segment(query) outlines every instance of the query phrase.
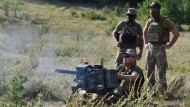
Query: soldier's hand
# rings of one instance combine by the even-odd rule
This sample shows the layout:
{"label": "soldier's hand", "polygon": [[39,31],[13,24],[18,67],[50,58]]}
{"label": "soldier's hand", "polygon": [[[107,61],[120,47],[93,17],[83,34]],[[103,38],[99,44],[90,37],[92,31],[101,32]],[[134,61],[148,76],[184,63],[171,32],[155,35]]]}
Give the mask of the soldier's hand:
{"label": "soldier's hand", "polygon": [[170,45],[166,45],[166,49],[170,49],[172,47]]}
{"label": "soldier's hand", "polygon": [[139,52],[137,56],[137,60],[140,60],[142,56],[142,52]]}
{"label": "soldier's hand", "polygon": [[148,49],[152,46],[150,44],[145,44],[145,49]]}
{"label": "soldier's hand", "polygon": [[162,49],[168,49],[172,47],[169,45],[163,44],[159,47]]}
{"label": "soldier's hand", "polygon": [[122,47],[122,46],[121,42],[118,42],[117,45],[117,47]]}
{"label": "soldier's hand", "polygon": [[118,73],[117,76],[118,80],[121,80],[121,76],[123,75]]}

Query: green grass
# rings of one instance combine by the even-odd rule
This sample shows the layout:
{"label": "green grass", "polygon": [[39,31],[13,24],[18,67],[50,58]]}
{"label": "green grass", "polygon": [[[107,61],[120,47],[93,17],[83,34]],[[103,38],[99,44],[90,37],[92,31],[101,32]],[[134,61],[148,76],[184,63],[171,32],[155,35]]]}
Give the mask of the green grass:
{"label": "green grass", "polygon": [[[114,9],[110,12],[108,8],[98,9],[93,7],[80,5],[79,6],[66,3],[61,6],[51,4],[43,3],[26,2],[22,10],[17,13],[17,17],[11,17],[10,19],[6,19],[2,10],[0,10],[0,19],[5,20],[0,22],[1,26],[0,31],[2,35],[0,35],[0,95],[5,94],[5,93],[2,89],[2,84],[4,80],[14,75],[19,74],[26,76],[28,80],[25,85],[27,98],[32,99],[38,99],[39,95],[43,96],[40,103],[33,102],[39,104],[46,105],[52,101],[56,106],[55,101],[63,101],[57,104],[58,106],[67,101],[68,97],[71,92],[70,87],[73,83],[74,76],[55,73],[54,70],[57,68],[62,68],[71,70],[75,70],[75,67],[87,60],[91,65],[100,64],[100,59],[104,57],[104,67],[110,69],[114,68],[114,63],[117,50],[115,39],[110,35],[115,25],[120,21],[126,19],[126,17],[117,17],[114,13]],[[190,105],[189,100],[189,96],[190,87],[188,77],[189,79],[190,70],[189,63],[190,65],[189,52],[190,52],[189,45],[189,32],[181,32],[179,39],[173,47],[167,51],[169,67],[167,71],[167,80],[169,85],[172,85],[169,95],[175,95],[169,100],[165,100],[157,98],[152,101],[164,105],[183,105],[188,107]],[[82,15],[82,13],[88,13],[94,11],[93,15],[105,16],[106,20],[92,20]],[[184,76],[183,81],[184,83],[182,87],[178,88],[175,93],[171,93],[171,90],[176,88],[179,84],[178,79],[179,75]],[[143,70],[145,74],[145,50],[144,50],[142,59],[137,62],[137,63]],[[145,22],[137,20],[143,24]],[[41,103],[44,101],[49,101],[46,103]]]}

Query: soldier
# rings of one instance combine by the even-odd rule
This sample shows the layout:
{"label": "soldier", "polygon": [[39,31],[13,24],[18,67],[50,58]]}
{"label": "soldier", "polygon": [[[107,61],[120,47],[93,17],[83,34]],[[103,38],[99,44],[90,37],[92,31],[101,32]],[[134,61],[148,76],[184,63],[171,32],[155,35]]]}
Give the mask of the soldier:
{"label": "soldier", "polygon": [[122,60],[123,56],[122,55],[124,51],[125,53],[127,49],[134,49],[136,53],[136,47],[139,47],[140,51],[139,51],[138,55],[136,55],[138,61],[141,58],[143,50],[143,33],[141,25],[135,21],[135,20],[137,16],[137,10],[134,8],[129,8],[127,12],[126,13],[128,17],[128,20],[124,21],[121,21],[116,27],[112,34],[114,34],[113,35],[118,43],[117,45],[119,49],[117,53],[116,60],[116,67],[122,64]]}
{"label": "soldier", "polygon": [[136,52],[132,49],[126,49],[128,50],[124,53],[123,54],[123,63],[119,65],[116,69],[117,73],[118,72],[117,76],[120,81],[121,81],[119,87],[115,89],[113,95],[105,101],[107,102],[105,103],[114,103],[118,101],[118,99],[124,96],[124,98],[128,97],[129,93],[130,95],[131,90],[133,90],[133,97],[136,98],[140,97],[141,89],[143,85],[144,81],[144,76],[141,68],[136,65]]}
{"label": "soldier", "polygon": [[[149,9],[151,16],[147,21],[143,31],[143,35],[145,46],[146,50],[147,48],[146,55],[146,64],[147,76],[149,85],[149,89],[151,89],[155,84],[155,65],[157,65],[158,72],[159,78],[160,94],[164,94],[164,92],[167,88],[166,75],[166,71],[168,63],[167,62],[167,58],[165,50],[171,48],[177,40],[179,35],[179,31],[178,30],[175,26],[173,22],[168,18],[160,15],[160,11],[161,7],[160,3],[156,2],[152,2],[149,6]],[[169,33],[170,31],[173,33],[173,37],[169,43],[170,39]],[[168,44],[166,43],[169,42]]]}

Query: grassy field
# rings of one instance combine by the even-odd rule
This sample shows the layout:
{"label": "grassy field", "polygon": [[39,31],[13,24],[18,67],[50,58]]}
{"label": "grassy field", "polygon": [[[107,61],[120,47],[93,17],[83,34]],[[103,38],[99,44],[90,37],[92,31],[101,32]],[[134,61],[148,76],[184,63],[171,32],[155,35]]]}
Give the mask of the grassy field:
{"label": "grassy field", "polygon": [[[126,19],[126,17],[117,17],[113,12],[108,9],[102,9],[98,8],[94,5],[84,5],[80,4],[58,3],[60,2],[51,3],[35,0],[25,3],[21,9],[17,14],[17,17],[10,15],[8,19],[4,14],[4,10],[0,10],[0,22],[1,26],[0,31],[0,104],[4,104],[6,100],[6,92],[3,87],[6,80],[11,78],[16,75],[22,75],[28,78],[24,85],[24,89],[27,96],[25,100],[28,106],[62,107],[67,100],[71,92],[70,86],[75,84],[73,81],[74,77],[73,75],[59,74],[55,72],[55,68],[60,68],[74,70],[77,65],[87,61],[92,65],[99,64],[102,57],[104,60],[104,67],[110,69],[114,68],[114,62],[117,50],[116,42],[111,34],[113,24]],[[167,100],[159,99],[152,99],[151,101],[156,103],[160,106],[169,107],[190,107],[190,93],[189,95],[190,87],[189,81],[190,75],[190,54],[189,56],[190,48],[188,43],[190,39],[189,32],[181,32],[179,39],[173,47],[167,51],[169,67],[167,71],[167,78],[169,86],[169,93],[171,97]],[[136,63],[143,69],[145,74],[145,50],[144,50],[142,59]],[[92,20],[88,13],[90,14],[94,13],[98,16],[97,20]],[[137,21],[144,25],[144,21]],[[185,78],[180,79],[181,77]]]}

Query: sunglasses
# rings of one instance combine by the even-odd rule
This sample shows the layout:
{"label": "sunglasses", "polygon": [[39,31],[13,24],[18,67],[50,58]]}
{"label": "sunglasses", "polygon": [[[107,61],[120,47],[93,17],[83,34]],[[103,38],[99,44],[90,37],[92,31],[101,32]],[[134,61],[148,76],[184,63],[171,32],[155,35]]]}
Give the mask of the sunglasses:
{"label": "sunglasses", "polygon": [[131,55],[126,54],[122,57],[127,58],[131,58],[129,57],[135,58],[135,57]]}

